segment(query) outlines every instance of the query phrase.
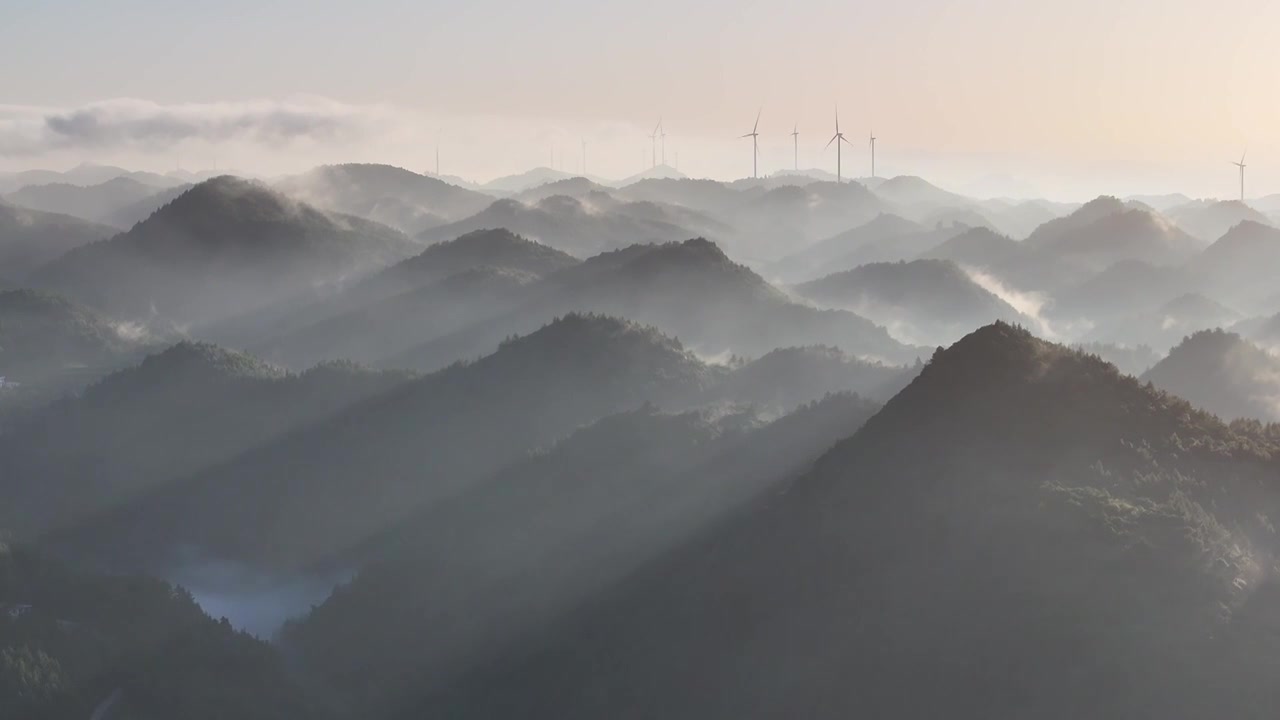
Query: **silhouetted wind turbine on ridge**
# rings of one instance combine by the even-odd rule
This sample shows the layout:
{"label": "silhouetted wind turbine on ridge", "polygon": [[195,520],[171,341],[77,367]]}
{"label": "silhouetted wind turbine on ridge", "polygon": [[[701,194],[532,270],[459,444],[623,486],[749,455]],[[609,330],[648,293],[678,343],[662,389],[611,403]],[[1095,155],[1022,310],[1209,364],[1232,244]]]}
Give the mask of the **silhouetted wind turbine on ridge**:
{"label": "silhouetted wind turbine on ridge", "polygon": [[877,139],[873,130],[870,134],[869,138],[871,161],[871,177],[876,178],[875,165],[875,144]]}
{"label": "silhouetted wind turbine on ridge", "polygon": [[750,137],[753,139],[753,179],[758,178],[758,125],[762,110],[762,108],[758,113],[752,132],[739,137],[743,138]]}
{"label": "silhouetted wind turbine on ridge", "polygon": [[794,147],[794,168],[798,173],[798,124],[794,126],[793,131],[790,135],[793,137]]}
{"label": "silhouetted wind turbine on ridge", "polygon": [[1231,163],[1239,168],[1240,190],[1240,201],[1244,203],[1245,195],[1245,189],[1244,185],[1245,179],[1245,171],[1246,165],[1244,162],[1247,149],[1242,155],[1239,162],[1231,161]]}
{"label": "silhouetted wind turbine on ridge", "polygon": [[658,126],[658,131],[661,142],[661,154],[663,165],[666,165],[665,158],[665,138],[666,136],[661,117]]}
{"label": "silhouetted wind turbine on ridge", "polygon": [[853,144],[846,139],[839,129],[838,114],[838,107],[835,112],[835,133],[824,148],[829,148],[834,141],[837,145],[837,182],[839,185],[842,181],[841,160],[841,147],[840,142]]}
{"label": "silhouetted wind turbine on ridge", "polygon": [[658,135],[661,125],[661,119],[654,130],[649,136],[651,140],[651,167],[656,169],[657,161],[657,141]]}

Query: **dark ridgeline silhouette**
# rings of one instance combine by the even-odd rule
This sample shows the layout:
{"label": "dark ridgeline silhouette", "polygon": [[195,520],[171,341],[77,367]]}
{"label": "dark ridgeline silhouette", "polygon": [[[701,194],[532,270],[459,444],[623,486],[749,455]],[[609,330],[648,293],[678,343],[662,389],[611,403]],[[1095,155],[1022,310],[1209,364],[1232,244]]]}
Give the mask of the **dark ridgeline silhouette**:
{"label": "dark ridgeline silhouette", "polygon": [[0,511],[0,525],[26,539],[74,528],[108,510],[135,502],[169,483],[228,460],[360,401],[384,393],[413,377],[403,372],[372,372],[348,363],[330,363],[293,375],[244,354],[201,343],[182,342],[144,359],[139,366],[119,371],[86,389],[79,397],[66,399],[21,419],[0,436],[0,452],[9,471],[0,481],[0,490],[8,500]]}
{"label": "dark ridgeline silhouette", "polygon": [[[362,711],[379,713],[420,692],[424,677],[437,686],[516,638],[564,617],[586,597],[615,582],[753,498],[776,491],[825,449],[863,423],[879,406],[851,395],[831,395],[767,425],[751,412],[661,414],[650,406],[602,419],[538,455],[411,519],[374,543],[369,568],[306,619],[283,632],[283,647],[309,660],[310,669]],[[336,645],[346,648],[340,656],[320,651]],[[523,588],[517,597],[509,591],[514,584]]]}
{"label": "dark ridgeline silhouette", "polygon": [[1255,717],[1275,696],[1268,668],[1274,646],[1258,638],[1275,620],[1276,591],[1269,578],[1279,434],[1256,424],[1228,426],[1176,399],[1145,387],[1094,358],[1036,340],[1024,331],[1000,323],[981,329],[935,356],[918,378],[852,437],[838,444],[783,493],[763,497],[749,511],[650,565],[560,624],[517,638],[479,670],[402,705],[399,717],[744,717],[881,715],[899,717],[1095,717],[1153,713],[1184,718],[1220,712]]}
{"label": "dark ridgeline silhouette", "polygon": [[[99,166],[0,175],[0,191],[36,206],[104,221],[105,226],[0,201],[0,537],[15,543],[0,548],[0,707],[34,718],[115,715],[143,718],[694,717],[1270,717],[1276,704],[1273,565],[1280,429],[1277,419],[1280,234],[1266,220],[1277,200],[1214,203],[1177,196],[1101,197],[1084,204],[966,198],[913,175],[858,180],[802,169],[727,183],[686,179],[656,159],[650,169],[621,183],[541,168],[480,186],[368,163],[327,166],[267,184],[230,177],[163,176]],[[231,630],[230,624],[270,635],[291,617],[270,645]],[[1078,348],[1044,343],[1014,323]],[[136,571],[187,583],[187,593]]]}

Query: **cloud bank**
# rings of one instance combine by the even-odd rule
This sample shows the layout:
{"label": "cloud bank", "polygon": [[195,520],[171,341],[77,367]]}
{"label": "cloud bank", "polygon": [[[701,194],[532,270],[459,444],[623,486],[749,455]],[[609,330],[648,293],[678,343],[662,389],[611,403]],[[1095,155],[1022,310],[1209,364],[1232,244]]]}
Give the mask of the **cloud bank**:
{"label": "cloud bank", "polygon": [[62,150],[142,149],[159,150],[189,141],[213,143],[236,141],[271,146],[301,141],[322,142],[350,142],[375,134],[390,121],[391,111],[377,106],[354,106],[318,98],[306,98],[297,100],[171,104],[165,105],[146,100],[120,99],[93,103],[73,108],[46,108],[26,106],[0,106],[0,153],[18,156],[31,156]]}

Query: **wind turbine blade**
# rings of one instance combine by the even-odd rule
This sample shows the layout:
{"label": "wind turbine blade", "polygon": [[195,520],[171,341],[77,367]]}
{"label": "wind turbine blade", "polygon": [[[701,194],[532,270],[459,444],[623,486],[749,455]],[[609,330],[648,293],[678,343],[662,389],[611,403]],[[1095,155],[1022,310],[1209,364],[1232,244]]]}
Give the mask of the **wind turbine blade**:
{"label": "wind turbine blade", "polygon": [[762,113],[762,107],[758,112],[757,117],[753,126],[753,134],[757,132],[759,120]]}
{"label": "wind turbine blade", "polygon": [[831,144],[836,141],[837,138],[841,136],[835,134],[824,147],[824,150],[830,147]]}

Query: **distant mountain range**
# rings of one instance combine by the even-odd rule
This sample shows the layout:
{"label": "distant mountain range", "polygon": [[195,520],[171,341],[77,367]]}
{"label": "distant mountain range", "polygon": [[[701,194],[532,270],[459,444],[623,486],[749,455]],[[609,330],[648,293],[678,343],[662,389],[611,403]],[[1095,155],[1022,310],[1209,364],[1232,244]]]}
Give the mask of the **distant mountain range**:
{"label": "distant mountain range", "polygon": [[[371,372],[349,364],[328,364],[294,375],[243,354],[204,344],[183,342],[146,358],[140,365],[116,372],[74,397],[25,418],[0,436],[0,448],[8,472],[0,487],[8,501],[0,512],[0,526],[28,539],[50,532],[65,530],[104,511],[133,502],[167,483],[217,464],[362,400],[389,390],[410,379],[407,373]],[[21,479],[39,477],[39,484],[24,483]]]}
{"label": "distant mountain range", "polygon": [[1212,242],[1218,239],[1241,222],[1248,222],[1269,225],[1270,221],[1267,216],[1239,200],[1231,201],[1193,201],[1161,211],[1181,228],[1192,235],[1206,242]]}
{"label": "distant mountain range", "polygon": [[1205,330],[1186,337],[1168,356],[1149,370],[1142,378],[1228,421],[1243,418],[1280,423],[1280,357],[1267,352],[1234,333],[1217,330]]}
{"label": "distant mountain range", "polygon": [[347,216],[331,215],[290,199],[258,183],[223,176],[195,186],[128,231],[104,241],[82,246],[44,267],[31,279],[118,317],[132,319],[158,315],[179,323],[207,322],[272,304],[294,293],[353,277],[407,257],[415,251],[415,244],[399,232],[373,222]]}
{"label": "distant mountain range", "polygon": [[[1275,591],[1263,578],[1274,541],[1267,518],[1276,511],[1277,438],[1256,427],[1227,427],[1205,413],[1120,375],[1104,362],[1041,342],[1007,325],[992,325],[937,353],[921,374],[858,431],[819,458],[808,473],[579,607],[573,617],[495,646],[466,678],[418,687],[419,702],[400,700],[398,718],[434,715],[485,719],[520,715],[567,717],[846,717],[857,714],[900,717],[1123,716],[1135,711],[1185,717],[1224,712],[1255,715],[1272,682],[1258,662],[1274,652],[1255,640],[1274,618]],[[1135,664],[1165,671],[1126,675]],[[927,677],[928,692],[903,692]],[[1011,687],[1035,690],[1010,698]]]}
{"label": "distant mountain range", "polygon": [[[283,646],[305,658],[310,671],[375,715],[417,690],[424,676],[442,684],[505,640],[562,617],[585,598],[615,582],[758,496],[777,492],[820,453],[866,421],[879,406],[849,395],[833,395],[768,424],[749,413],[661,413],[650,407],[607,417],[579,430],[549,449],[414,517],[375,544],[373,568],[283,634]],[[513,583],[530,589],[517,598],[508,591]],[[341,656],[321,651],[337,644],[347,649]]]}
{"label": "distant mountain range", "polygon": [[611,206],[599,207],[588,199],[558,195],[544,198],[531,206],[512,199],[498,200],[482,211],[464,220],[430,229],[418,236],[425,243],[445,241],[477,230],[503,228],[579,257],[587,256],[637,243],[660,242],[686,239],[695,233],[672,222],[675,218],[643,217]]}
{"label": "distant mountain range", "polygon": [[462,219],[481,211],[493,201],[491,196],[393,166],[368,164],[345,164],[319,167],[305,173],[275,181],[274,187],[287,194],[322,209],[375,221],[398,229],[411,236],[427,229]]}
{"label": "distant mountain range", "polygon": [[97,185],[83,186],[61,183],[25,187],[7,195],[5,199],[13,204],[42,211],[70,215],[97,223],[111,224],[114,217],[123,209],[133,205],[159,192],[156,187],[122,176]]}
{"label": "distant mountain range", "polygon": [[0,280],[16,283],[25,279],[32,271],[71,250],[114,235],[118,230],[109,226],[90,222],[70,216],[22,208],[0,200]]}
{"label": "distant mountain range", "polygon": [[51,293],[23,289],[0,291],[0,375],[5,378],[3,391],[0,395],[0,416],[15,408],[39,407],[65,394],[74,392],[102,377],[135,361],[168,335],[142,325],[126,325],[111,321],[93,310]]}
{"label": "distant mountain range", "polygon": [[734,263],[714,243],[699,238],[681,243],[633,246],[591,258],[579,265],[561,271],[532,286],[526,299],[507,313],[432,340],[415,349],[383,361],[386,366],[436,369],[459,357],[476,357],[490,350],[508,335],[532,332],[548,317],[576,310],[624,316],[652,325],[680,338],[705,356],[736,354],[754,358],[778,347],[824,344],[837,346],[851,354],[898,363],[914,361],[919,351],[895,340],[882,328],[849,311],[821,310],[796,302],[744,266]]}
{"label": "distant mountain range", "polygon": [[483,359],[401,384],[395,392],[378,395],[187,479],[171,484],[93,523],[66,531],[58,545],[128,567],[172,569],[182,562],[175,549],[189,546],[209,555],[269,567],[305,568],[350,548],[406,518],[409,513],[450,496],[587,422],[650,402],[674,410],[694,404],[713,380],[712,371],[674,341],[652,330],[600,316],[566,316],[523,338],[515,339]]}
{"label": "distant mountain range", "polygon": [[851,270],[832,274],[795,287],[796,293],[824,306],[848,309],[887,326],[901,339],[919,344],[948,345],[974,328],[998,320],[1019,323],[1029,322],[1018,311],[977,283],[954,262],[947,260],[925,259],[908,262],[866,264]]}

